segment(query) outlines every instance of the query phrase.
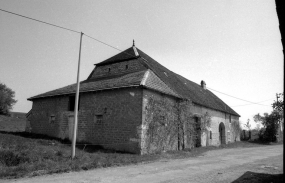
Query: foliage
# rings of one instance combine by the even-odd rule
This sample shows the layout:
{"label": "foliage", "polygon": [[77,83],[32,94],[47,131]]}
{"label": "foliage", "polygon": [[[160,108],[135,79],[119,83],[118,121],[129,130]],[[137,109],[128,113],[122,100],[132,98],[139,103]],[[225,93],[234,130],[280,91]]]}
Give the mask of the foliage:
{"label": "foliage", "polygon": [[261,122],[264,127],[264,129],[260,130],[259,137],[260,139],[264,141],[273,142],[277,140],[277,134],[280,123],[283,121],[283,116],[284,102],[283,104],[284,98],[283,100],[284,94],[282,93],[278,93],[280,94],[276,94],[277,98],[277,100],[273,102],[272,106],[273,108],[273,112],[272,110],[271,114],[266,113],[265,112],[263,116],[259,114],[259,113],[254,116],[254,121],[257,122]]}
{"label": "foliage", "polygon": [[179,149],[185,149],[186,147],[190,148],[194,147],[194,145],[196,142],[198,134],[197,133],[196,129],[199,124],[195,124],[193,118],[193,114],[189,111],[191,111],[192,103],[186,100],[182,101],[180,101],[176,106],[178,113],[178,118],[177,122],[179,125]]}
{"label": "foliage", "polygon": [[79,146],[77,146],[76,153],[76,158],[72,161],[70,158],[70,145],[57,139],[49,138],[46,136],[20,132],[7,134],[0,132],[0,179],[7,178],[17,178],[27,176],[34,176],[48,174],[76,171],[115,166],[121,166],[131,164],[136,164],[142,162],[151,162],[160,159],[170,159],[183,158],[196,157],[209,150],[214,150],[222,148],[253,147],[259,145],[247,142],[240,142],[232,143],[219,147],[210,146],[206,147],[192,149],[188,151],[172,151],[157,155],[139,155],[122,153],[101,149],[94,149],[92,145],[85,148],[85,150]]}
{"label": "foliage", "polygon": [[236,143],[238,136],[239,138],[241,131],[242,133],[242,127],[241,129],[240,122],[238,121],[234,121],[231,123],[231,127],[234,137]]}
{"label": "foliage", "polygon": [[13,91],[4,84],[2,83],[0,83],[0,115],[9,115],[13,105],[17,102],[14,98],[15,96],[15,92]]}
{"label": "foliage", "polygon": [[146,137],[147,152],[168,150],[164,148],[166,148],[174,144],[177,142],[177,137],[179,129],[178,128],[178,123],[175,119],[177,115],[173,110],[173,106],[170,104],[165,100],[156,100],[152,98],[150,98],[146,107],[146,118],[145,116],[147,128]]}
{"label": "foliage", "polygon": [[245,126],[250,132],[251,127],[250,120],[249,118],[246,124],[244,124],[244,128]]}
{"label": "foliage", "polygon": [[[146,139],[147,152],[159,151],[163,151],[173,149],[177,143],[177,148],[180,149],[191,148],[198,144],[202,134],[198,131],[205,132],[210,128],[211,122],[211,116],[207,113],[200,116],[194,116],[191,112],[192,103],[186,100],[180,101],[173,103],[165,99],[157,100],[158,99],[149,98],[146,108],[146,118],[145,116],[147,126]],[[196,123],[193,117],[198,117],[200,120]]]}
{"label": "foliage", "polygon": [[207,111],[206,113],[201,116],[201,131],[204,132],[209,131],[209,130],[211,126],[211,117]]}
{"label": "foliage", "polygon": [[71,160],[70,144],[65,144],[65,142],[50,138],[43,138],[39,135],[36,135],[29,137],[30,133],[24,137],[18,136],[25,133],[17,133],[16,135],[1,133],[0,135],[0,179],[5,178],[14,178],[26,176],[34,176],[38,175],[56,173],[74,171],[85,170],[104,167],[117,166],[153,161],[159,158],[159,156],[153,155],[139,155],[123,153],[119,153],[114,151],[101,149],[94,149],[92,145],[89,146],[82,151],[83,147],[77,146],[75,159]]}
{"label": "foliage", "polygon": [[269,115],[265,116],[265,119],[263,124],[265,127],[265,131],[263,135],[263,139],[266,141],[273,142],[277,140],[276,137],[279,125],[280,114],[276,111],[274,111]]}
{"label": "foliage", "polygon": [[278,93],[280,94],[276,94],[277,100],[273,102],[272,106],[274,111],[276,111],[280,112],[280,115],[282,115],[284,110],[284,93]]}

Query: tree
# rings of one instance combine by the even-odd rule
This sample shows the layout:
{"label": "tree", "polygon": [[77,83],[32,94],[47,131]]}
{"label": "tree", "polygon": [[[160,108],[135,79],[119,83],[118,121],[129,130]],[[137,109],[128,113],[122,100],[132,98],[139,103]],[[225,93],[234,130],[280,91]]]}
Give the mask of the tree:
{"label": "tree", "polygon": [[282,93],[278,93],[280,94],[276,94],[277,100],[273,102],[272,106],[273,108],[273,112],[272,110],[271,114],[266,113],[265,112],[263,116],[259,114],[259,113],[254,116],[254,121],[257,122],[261,122],[261,123],[264,127],[264,132],[263,130],[260,137],[263,138],[261,139],[269,142],[273,142],[277,140],[277,134],[280,123],[283,121],[283,113],[284,105],[283,101],[284,94]]}
{"label": "tree", "polygon": [[231,123],[231,127],[234,137],[235,141],[237,141],[237,139],[239,136],[242,130],[240,124],[240,122],[238,121],[234,121]]}
{"label": "tree", "polygon": [[249,135],[249,139],[251,139],[251,128],[250,119],[248,119],[246,124],[244,124],[244,127],[248,129]]}
{"label": "tree", "polygon": [[249,118],[246,124],[244,124],[244,128],[245,126],[250,132],[251,128],[250,120]]}
{"label": "tree", "polygon": [[0,115],[10,115],[10,111],[15,103],[17,102],[14,98],[16,93],[5,85],[6,84],[0,83]]}
{"label": "tree", "polygon": [[[278,94],[278,93],[276,94],[277,100],[273,102],[272,106],[274,111],[276,111],[280,113],[280,115],[284,114],[283,113],[284,105],[284,93],[280,93]],[[283,116],[279,116],[281,117]]]}

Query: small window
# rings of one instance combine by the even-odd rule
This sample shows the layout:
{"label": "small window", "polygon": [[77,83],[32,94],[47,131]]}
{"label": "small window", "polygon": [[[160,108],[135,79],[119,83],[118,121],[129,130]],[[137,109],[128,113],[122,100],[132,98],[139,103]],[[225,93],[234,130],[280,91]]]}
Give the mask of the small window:
{"label": "small window", "polygon": [[49,122],[50,123],[52,124],[55,123],[55,115],[50,115]]}
{"label": "small window", "polygon": [[212,131],[210,131],[210,139],[212,139]]}
{"label": "small window", "polygon": [[108,68],[108,72],[112,71],[111,70],[111,68]]}
{"label": "small window", "polygon": [[129,68],[127,64],[125,67],[127,70]]}
{"label": "small window", "polygon": [[100,124],[104,123],[103,122],[103,115],[95,115],[95,123]]}
{"label": "small window", "polygon": [[229,115],[229,123],[231,123],[231,115]]}

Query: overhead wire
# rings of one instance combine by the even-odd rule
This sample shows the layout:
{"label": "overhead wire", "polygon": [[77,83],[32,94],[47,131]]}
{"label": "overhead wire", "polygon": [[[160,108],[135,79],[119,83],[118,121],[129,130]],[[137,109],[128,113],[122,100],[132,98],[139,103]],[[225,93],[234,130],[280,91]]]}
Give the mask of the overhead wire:
{"label": "overhead wire", "polygon": [[[50,23],[44,21],[29,17],[22,15],[12,12],[5,10],[4,10],[0,8],[0,12],[1,11],[11,14],[24,18],[25,18],[35,21],[45,24],[59,28],[69,31],[76,33],[79,33],[80,35],[81,32],[71,29],[65,27]],[[100,40],[88,35],[84,34],[87,37],[92,39],[105,45],[122,52],[131,56],[134,56],[130,54],[115,47],[102,41],[100,41]]]}
{"label": "overhead wire", "polygon": [[[76,33],[80,33],[81,35],[81,32],[71,29],[65,27],[50,23],[33,18],[22,15],[5,10],[4,10],[0,8],[0,12],[1,11],[18,16],[42,23],[45,24],[59,28]],[[133,57],[135,55],[132,55],[126,52],[111,45],[93,37],[89,35],[85,34],[82,35],[86,35],[85,36],[107,46],[117,50]],[[247,100],[232,96],[222,92],[212,89],[208,87],[208,89],[212,90],[214,91],[228,96],[234,98],[247,102],[251,103],[252,104],[238,105],[241,106],[249,105],[253,104],[265,106],[270,106],[268,105],[259,104],[262,102],[253,102]],[[232,107],[236,107],[238,106],[234,106]],[[261,101],[263,102],[265,101]]]}
{"label": "overhead wire", "polygon": [[12,14],[18,16],[29,19],[35,21],[45,24],[59,28],[67,30],[73,32],[77,33],[81,33],[81,32],[67,28],[60,26],[50,23],[36,19],[32,18],[26,16],[11,12],[6,10],[0,9],[0,11],[1,11]]}
{"label": "overhead wire", "polygon": [[[238,107],[250,105],[255,105],[251,103],[249,104],[245,104],[233,106],[230,107]],[[258,104],[268,101],[275,99],[273,98],[271,99],[266,100],[258,102],[257,101]]]}
{"label": "overhead wire", "polygon": [[225,93],[212,89],[208,87],[207,88],[214,91],[228,96],[233,98],[247,102],[253,104],[264,106],[268,106],[270,105],[259,104],[261,103],[249,101],[244,99],[239,98]]}
{"label": "overhead wire", "polygon": [[133,57],[135,55],[132,55],[126,52],[111,45],[97,39],[93,37],[86,34],[84,34],[85,36],[96,41],[101,43],[107,46],[117,50],[126,54]]}

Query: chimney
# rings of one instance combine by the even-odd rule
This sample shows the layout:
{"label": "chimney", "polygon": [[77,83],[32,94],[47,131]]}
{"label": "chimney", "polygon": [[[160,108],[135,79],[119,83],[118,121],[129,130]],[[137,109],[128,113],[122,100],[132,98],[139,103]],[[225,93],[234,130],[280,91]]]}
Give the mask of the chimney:
{"label": "chimney", "polygon": [[206,90],[206,85],[205,81],[202,80],[201,83],[201,87]]}

